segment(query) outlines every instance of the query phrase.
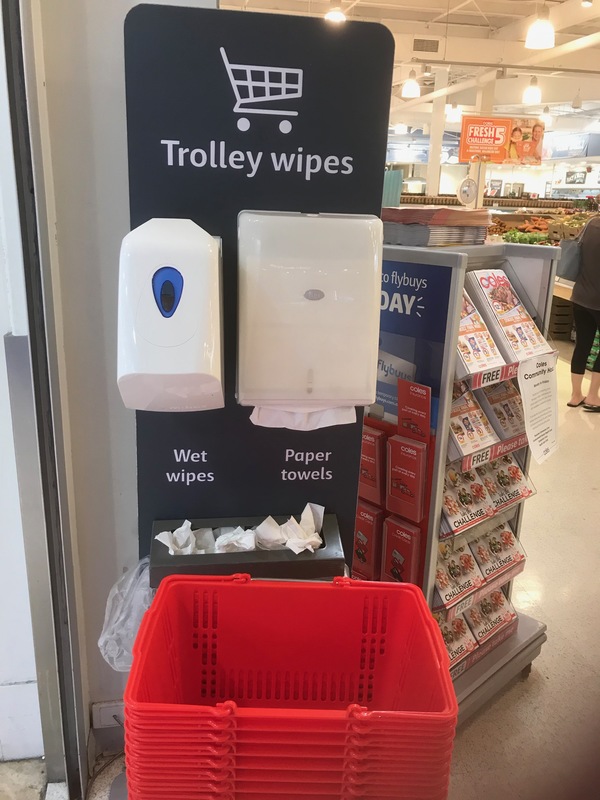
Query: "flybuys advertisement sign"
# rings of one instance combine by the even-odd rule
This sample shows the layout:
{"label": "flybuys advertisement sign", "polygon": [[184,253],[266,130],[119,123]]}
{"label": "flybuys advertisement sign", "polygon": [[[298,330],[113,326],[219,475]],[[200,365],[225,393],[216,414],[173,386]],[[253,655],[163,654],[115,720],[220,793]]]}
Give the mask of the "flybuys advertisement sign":
{"label": "flybuys advertisement sign", "polygon": [[316,18],[140,4],[129,13],[124,27],[131,224],[133,228],[154,217],[189,218],[222,241],[223,335],[225,408],[195,413],[137,413],[138,496],[141,555],[148,553],[152,521],[163,519],[259,516],[300,513],[307,501],[318,503],[337,516],[347,556],[351,557],[361,446],[361,409],[356,423],[307,432],[255,427],[249,420],[251,409],[239,406],[235,398],[237,359],[237,219],[241,210],[380,215],[381,210],[394,45],[391,33],[381,25],[351,22],[338,26]]}
{"label": "flybuys advertisement sign", "polygon": [[380,304],[380,337],[378,363],[377,402],[391,415],[397,415],[397,382],[399,378],[431,386],[434,398],[439,392],[451,281],[451,269],[439,266],[388,260],[384,258]]}

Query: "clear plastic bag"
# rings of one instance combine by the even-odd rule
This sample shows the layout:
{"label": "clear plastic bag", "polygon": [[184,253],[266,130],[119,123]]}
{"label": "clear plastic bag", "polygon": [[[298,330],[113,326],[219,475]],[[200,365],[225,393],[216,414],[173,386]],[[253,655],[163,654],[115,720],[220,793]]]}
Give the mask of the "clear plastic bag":
{"label": "clear plastic bag", "polygon": [[143,615],[150,606],[155,593],[149,584],[149,557],[144,557],[135,567],[124,574],[111,589],[108,597],[103,628],[98,644],[102,656],[113,669],[120,672],[128,672],[131,668],[133,647]]}

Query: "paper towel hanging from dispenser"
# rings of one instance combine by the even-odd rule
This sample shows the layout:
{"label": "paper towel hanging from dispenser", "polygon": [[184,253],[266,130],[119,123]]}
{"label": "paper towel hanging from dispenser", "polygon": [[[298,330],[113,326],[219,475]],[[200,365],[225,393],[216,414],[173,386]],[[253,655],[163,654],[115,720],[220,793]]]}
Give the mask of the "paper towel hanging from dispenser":
{"label": "paper towel hanging from dispenser", "polygon": [[375,401],[380,305],[382,250],[382,223],[377,217],[365,215],[311,214],[243,211],[238,220],[239,269],[238,370],[237,398],[241,405],[255,407],[250,419],[257,425],[307,430],[356,421],[355,406],[369,405]]}
{"label": "paper towel hanging from dispenser", "polygon": [[155,411],[197,411],[224,407],[222,351],[221,308],[221,242],[190,220],[154,218],[134,229],[123,239],[120,256],[118,322],[118,385],[124,403],[128,408]]}

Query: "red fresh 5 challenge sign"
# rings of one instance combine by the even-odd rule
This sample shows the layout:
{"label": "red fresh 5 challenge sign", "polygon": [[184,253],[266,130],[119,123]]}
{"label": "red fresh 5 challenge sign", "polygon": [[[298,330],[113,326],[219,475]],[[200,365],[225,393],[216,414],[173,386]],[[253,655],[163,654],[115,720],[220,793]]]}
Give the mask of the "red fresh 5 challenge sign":
{"label": "red fresh 5 challenge sign", "polygon": [[493,163],[502,163],[507,161],[513,122],[511,118],[488,118],[476,116],[463,116],[459,149],[459,162],[468,163],[476,157],[485,157],[486,161]]}

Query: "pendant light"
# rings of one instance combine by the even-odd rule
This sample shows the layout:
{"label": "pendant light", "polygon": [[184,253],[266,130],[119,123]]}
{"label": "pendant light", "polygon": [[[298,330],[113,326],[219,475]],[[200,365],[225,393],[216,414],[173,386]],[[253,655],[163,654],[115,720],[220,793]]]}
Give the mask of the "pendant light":
{"label": "pendant light", "polygon": [[462,108],[456,104],[447,104],[445,110],[445,118],[448,123],[457,123],[461,122],[462,116]]}
{"label": "pendant light", "polygon": [[540,116],[541,121],[544,123],[545,131],[551,128],[553,124],[554,120],[550,112],[549,106],[546,105],[543,110],[543,112]]}
{"label": "pendant light", "polygon": [[537,18],[528,29],[525,44],[526,49],[536,49],[540,50],[553,48],[555,45],[555,30],[553,25],[549,18],[549,11],[547,7],[543,6],[539,13]]}
{"label": "pendant light", "polygon": [[421,89],[416,79],[416,73],[414,69],[412,69],[407,80],[403,84],[401,92],[401,97],[405,99],[413,99],[421,96]]}
{"label": "pendant light", "polygon": [[324,17],[327,21],[335,23],[340,23],[345,22],[347,18],[340,5],[335,3],[335,0],[331,0],[329,10],[325,13]]}
{"label": "pendant light", "polygon": [[523,93],[522,102],[527,105],[537,105],[541,103],[541,90],[538,85],[537,76],[532,76],[529,86],[526,87]]}

